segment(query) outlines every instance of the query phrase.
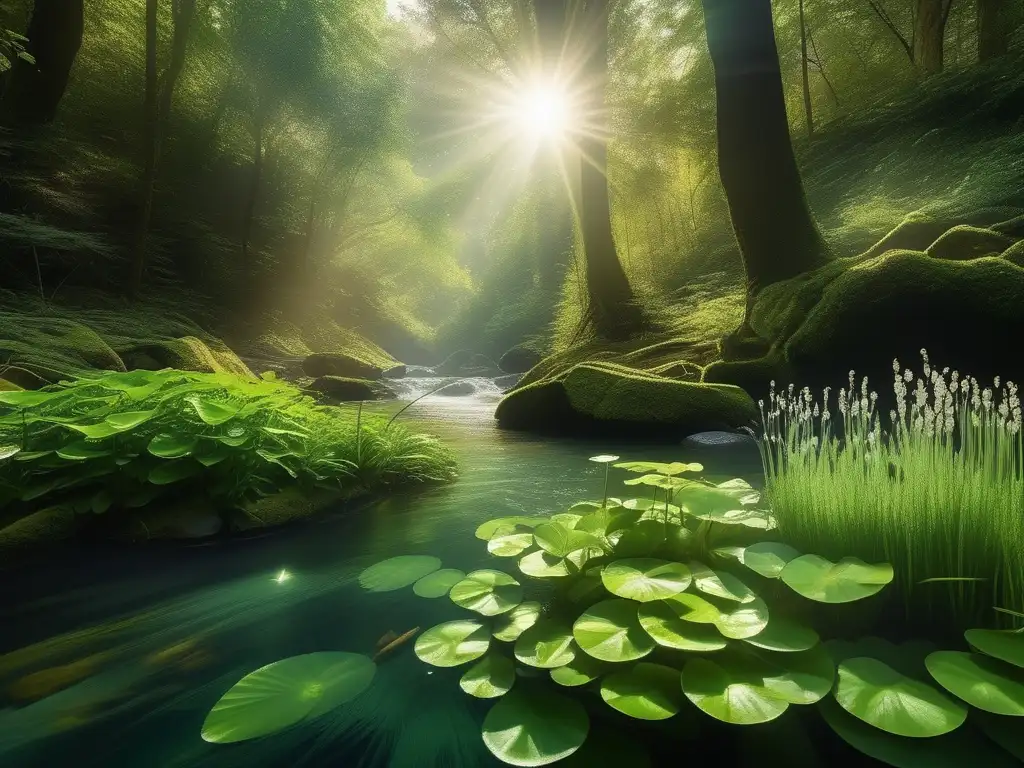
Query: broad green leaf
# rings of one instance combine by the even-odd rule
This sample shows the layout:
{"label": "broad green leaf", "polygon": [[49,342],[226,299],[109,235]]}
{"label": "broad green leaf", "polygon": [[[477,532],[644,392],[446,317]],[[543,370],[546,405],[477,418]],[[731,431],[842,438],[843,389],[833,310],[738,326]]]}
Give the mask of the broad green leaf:
{"label": "broad green leaf", "polygon": [[646,498],[641,498],[639,499],[628,499],[623,502],[623,507],[628,510],[644,512],[651,509],[656,506],[656,502],[652,499]]}
{"label": "broad green leaf", "polygon": [[645,720],[663,720],[673,716],[679,712],[682,702],[679,671],[663,665],[640,662],[630,667],[614,672],[602,679],[600,693],[605,702],[618,711],[633,718]]}
{"label": "broad green leaf", "polygon": [[[980,711],[971,713],[971,719],[989,739],[1011,755],[1018,761],[1018,765],[1024,763],[1024,729],[1020,728],[1020,721],[1014,718],[994,715]],[[978,759],[978,764],[987,766],[993,764],[982,759]],[[966,730],[965,728],[954,732],[954,735]]]}
{"label": "broad green leaf", "polygon": [[653,473],[670,476],[681,474],[685,472],[703,472],[704,466],[698,463],[687,463],[675,462],[669,463],[647,462],[623,462],[613,465],[617,468],[620,468],[631,472],[644,473]]}
{"label": "broad green leaf", "polygon": [[635,525],[625,530],[621,536],[614,542],[613,549],[616,554],[623,557],[645,557],[651,555],[665,540],[665,524],[658,520],[642,520]]}
{"label": "broad green leaf", "polygon": [[512,688],[516,678],[514,665],[512,661],[499,653],[492,652],[487,654],[464,674],[460,680],[460,686],[464,692],[477,698],[495,698],[504,695]]}
{"label": "broad green leaf", "polygon": [[623,481],[625,485],[629,486],[644,485],[659,488],[668,491],[676,491],[682,488],[698,484],[693,481],[681,478],[668,476],[657,474],[647,474],[640,477]]}
{"label": "broad green leaf", "polygon": [[806,705],[816,703],[831,691],[835,678],[836,666],[822,645],[818,645],[807,651],[774,653],[770,652],[761,652],[756,655],[766,666],[762,678],[764,687],[775,697],[790,704]]}
{"label": "broad green leaf", "polygon": [[542,619],[523,632],[515,642],[514,653],[519,661],[530,666],[545,669],[553,669],[570,663],[576,655],[573,645],[573,634],[569,627],[553,619]]}
{"label": "broad green leaf", "polygon": [[182,433],[177,435],[167,434],[160,434],[153,437],[148,444],[148,452],[160,458],[171,459],[181,458],[190,455],[195,449],[198,443],[198,437]]}
{"label": "broad green leaf", "polygon": [[564,513],[558,513],[551,516],[550,522],[559,524],[569,529],[575,529],[577,523],[582,519],[583,515],[570,512],[566,512]]}
{"label": "broad green leaf", "polygon": [[0,391],[0,404],[24,408],[31,408],[55,399],[59,397],[63,393],[59,391],[42,391],[20,390],[12,390],[10,391]]}
{"label": "broad green leaf", "polygon": [[487,541],[494,537],[502,529],[507,529],[505,533],[513,533],[516,526],[523,526],[529,528],[533,528],[540,524],[548,522],[550,518],[534,516],[510,516],[490,520],[478,526],[475,532],[476,538]]}
{"label": "broad green leaf", "polygon": [[757,504],[759,502],[761,494],[746,481],[740,478],[734,478],[734,479],[715,485],[719,491],[728,495],[741,504],[745,506]]}
{"label": "broad green leaf", "polygon": [[938,736],[950,732],[963,724],[967,714],[967,708],[929,685],[904,675],[878,660],[865,657],[844,660],[838,667],[838,679],[834,693],[836,700],[846,711],[879,729],[898,735],[917,738]]}
{"label": "broad green leaf", "polygon": [[[712,619],[702,623],[697,623],[684,617],[705,613],[718,619],[720,612],[713,605],[694,595],[678,595],[674,598],[644,604],[639,607],[638,614],[641,627],[660,645],[675,649],[694,652],[710,652],[724,649],[727,643],[717,630],[707,625]],[[690,605],[690,597],[698,604]]]}
{"label": "broad green leaf", "polygon": [[742,725],[751,725],[768,722],[782,715],[790,707],[788,703],[777,698],[764,686],[763,678],[757,673],[757,669],[733,660],[724,660],[720,663],[700,658],[688,660],[682,672],[681,684],[684,694],[699,708],[710,716],[727,723]]}
{"label": "broad green leaf", "polygon": [[599,537],[605,534],[628,528],[640,519],[642,512],[638,510],[632,510],[622,507],[604,508],[585,515],[574,526],[575,530],[593,534]]}
{"label": "broad green leaf", "polygon": [[234,743],[273,734],[303,720],[315,718],[356,697],[370,685],[377,667],[366,655],[338,652],[319,652],[292,657],[265,666],[245,676],[223,695],[207,716],[202,727],[202,739],[215,743]]}
{"label": "broad green leaf", "polygon": [[698,561],[691,561],[689,566],[692,573],[694,586],[703,593],[720,598],[741,603],[749,603],[756,599],[757,595],[739,579],[726,571],[714,571]]}
{"label": "broad green leaf", "polygon": [[591,534],[571,529],[560,523],[551,522],[537,526],[534,530],[534,537],[538,546],[553,557],[563,558],[579,550],[586,548],[601,548],[601,541]]}
{"label": "broad green leaf", "polygon": [[970,629],[965,632],[965,638],[971,646],[988,655],[1019,667],[1024,667],[1024,633],[1008,630]]}
{"label": "broad green leaf", "polygon": [[423,577],[436,571],[441,568],[441,560],[433,556],[413,555],[404,555],[387,559],[370,566],[361,572],[358,578],[361,587],[372,592],[382,592],[393,591],[413,584]]}
{"label": "broad green leaf", "polygon": [[152,469],[148,475],[148,481],[155,485],[165,485],[174,483],[194,476],[203,470],[202,465],[190,459],[180,459],[163,461]]}
{"label": "broad green leaf", "polygon": [[480,621],[470,620],[459,620],[446,622],[431,628],[418,637],[415,644],[415,652],[418,658],[428,664],[440,667],[455,667],[472,661],[486,654],[490,644],[490,634],[486,625]]}
{"label": "broad green leaf", "polygon": [[763,630],[755,636],[746,638],[745,642],[762,649],[779,652],[799,652],[808,650],[819,644],[819,635],[812,629],[782,617],[772,616]]}
{"label": "broad green leaf", "polygon": [[600,602],[592,606],[577,619],[573,627],[573,635],[578,645],[588,654],[600,660],[612,662],[622,662],[634,660],[644,657],[654,649],[655,643],[640,625],[637,610],[637,604],[627,600],[617,598]]}
{"label": "broad green leaf", "polygon": [[98,458],[105,458],[113,455],[113,451],[110,445],[82,440],[71,444],[57,450],[56,455],[63,459],[71,461],[83,461]]}
{"label": "broad green leaf", "polygon": [[769,578],[777,578],[789,562],[801,556],[797,550],[781,542],[760,542],[742,549],[738,559],[744,565],[762,576]]}
{"label": "broad green leaf", "polygon": [[747,603],[730,603],[728,607],[721,609],[721,613],[714,623],[721,634],[730,639],[746,639],[756,636],[765,629],[769,620],[769,614],[767,606],[761,598],[756,598],[752,601]]}
{"label": "broad green leaf", "polygon": [[0,445],[0,461],[9,459],[20,453],[22,449],[19,445],[13,444],[6,445]]}
{"label": "broad green leaf", "polygon": [[262,426],[261,430],[268,434],[275,436],[287,436],[301,438],[308,438],[312,436],[309,433],[304,431],[293,429],[285,429],[266,426]]}
{"label": "broad green leaf", "polygon": [[466,575],[463,571],[456,569],[441,569],[420,578],[413,584],[413,590],[416,595],[426,598],[439,598],[448,594],[452,587],[463,579]]}
{"label": "broad green leaf", "polygon": [[536,624],[541,615],[542,605],[538,602],[528,601],[519,604],[509,612],[499,615],[495,620],[493,636],[500,641],[513,642],[525,631]]}
{"label": "broad green leaf", "polygon": [[688,587],[691,581],[691,575],[688,567],[680,563],[648,558],[616,560],[603,568],[601,576],[603,584],[608,591],[617,596],[642,602],[660,600],[682,592]]}
{"label": "broad green leaf", "polygon": [[953,651],[939,651],[929,655],[926,660],[927,669],[934,679],[946,690],[975,707],[994,714],[1019,717],[1024,715],[1024,673],[1020,669],[987,656]]}
{"label": "broad green leaf", "polygon": [[106,417],[105,422],[121,431],[125,431],[133,429],[150,420],[157,414],[157,409],[143,411],[125,412],[110,415]]}
{"label": "broad green leaf", "polygon": [[856,601],[876,594],[893,580],[893,568],[887,563],[870,565],[858,559],[847,557],[835,564],[817,555],[803,555],[790,561],[781,571],[779,578],[797,593],[811,600],[827,603],[842,603]]}
{"label": "broad green leaf", "polygon": [[90,501],[90,509],[95,514],[103,514],[113,505],[113,497],[108,489],[102,489],[93,495]]}
{"label": "broad green leaf", "polygon": [[510,611],[522,601],[522,587],[514,578],[503,572],[485,569],[472,572],[450,589],[449,597],[455,604],[486,616],[493,616]]}
{"label": "broad green leaf", "polygon": [[194,395],[185,399],[195,410],[200,419],[205,423],[211,426],[217,426],[225,423],[236,416],[241,411],[241,406],[229,402],[224,403],[206,399],[198,395]]}
{"label": "broad green leaf", "polygon": [[573,754],[586,740],[589,729],[589,720],[583,707],[575,700],[548,690],[535,690],[517,686],[494,705],[485,717],[482,728],[484,743],[493,755],[506,764],[516,766],[541,766],[556,762]]}
{"label": "broad green leaf", "polygon": [[518,566],[524,575],[540,578],[550,578],[565,577],[570,575],[570,567],[563,558],[555,557],[542,550],[537,550],[521,558],[518,562]]}
{"label": "broad green leaf", "polygon": [[585,653],[577,653],[571,662],[550,670],[550,678],[559,685],[567,687],[577,687],[588,683],[596,679],[609,669],[609,665],[594,658]]}
{"label": "broad green leaf", "polygon": [[689,514],[700,519],[713,519],[737,508],[738,503],[734,496],[727,491],[702,483],[691,483],[677,493],[674,501]]}
{"label": "broad green leaf", "polygon": [[488,541],[487,549],[490,554],[500,557],[507,557],[518,556],[534,545],[534,535],[530,533],[513,533],[505,535],[496,536]]}
{"label": "broad green leaf", "polygon": [[122,430],[104,421],[97,424],[85,425],[70,423],[65,424],[66,427],[80,433],[90,440],[98,440],[110,437],[121,432]]}

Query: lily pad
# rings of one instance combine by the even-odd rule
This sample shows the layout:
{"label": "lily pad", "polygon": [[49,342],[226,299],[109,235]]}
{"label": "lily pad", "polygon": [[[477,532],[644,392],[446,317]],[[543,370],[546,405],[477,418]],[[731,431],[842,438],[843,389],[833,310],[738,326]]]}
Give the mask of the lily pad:
{"label": "lily pad", "polygon": [[494,698],[505,695],[512,687],[515,682],[515,668],[513,663],[509,658],[498,653],[491,652],[486,655],[466,672],[460,680],[460,686],[464,692],[477,698]]}
{"label": "lily pad", "polygon": [[601,541],[592,534],[570,528],[561,523],[555,522],[550,522],[538,526],[534,531],[534,537],[538,546],[552,556],[563,558],[579,550],[586,548],[601,548]]}
{"label": "lily pad", "polygon": [[689,568],[684,564],[649,558],[618,560],[607,565],[602,572],[602,582],[607,590],[617,596],[642,602],[649,602],[666,598],[684,591],[692,581]]}
{"label": "lily pad", "polygon": [[550,670],[550,677],[555,683],[567,687],[575,687],[583,685],[596,679],[608,669],[608,665],[584,653],[576,653],[574,659],[567,664]]}
{"label": "lily pad", "polygon": [[387,559],[370,566],[359,574],[359,583],[365,589],[372,592],[384,592],[397,590],[413,584],[423,577],[441,568],[441,560],[432,556],[404,555]]}
{"label": "lily pad", "polygon": [[681,682],[683,692],[696,706],[710,716],[727,723],[742,725],[750,725],[768,722],[782,715],[789,707],[788,703],[777,698],[764,686],[762,679],[755,670],[735,661],[721,664],[706,659],[696,658],[688,661],[682,673]]}
{"label": "lily pad", "polygon": [[153,437],[148,444],[148,451],[153,455],[161,458],[170,459],[180,458],[190,455],[198,443],[198,438],[194,436],[185,434],[160,434]]}
{"label": "lily pad", "polygon": [[868,564],[856,558],[845,558],[836,564],[818,555],[803,555],[790,561],[781,571],[779,578],[797,593],[811,600],[827,603],[843,603],[855,601],[874,595],[893,580],[893,568],[888,563]]}
{"label": "lily pad", "polygon": [[[639,621],[644,630],[661,646],[692,652],[709,652],[725,649],[727,642],[716,629],[701,623],[695,623],[686,617],[699,610],[684,600],[670,599],[641,605],[638,611]],[[704,604],[716,618],[720,613],[714,606],[695,595],[687,595],[686,598],[694,598]]]}
{"label": "lily pad", "polygon": [[636,603],[617,598],[600,602],[592,606],[577,619],[573,627],[573,635],[578,645],[588,654],[603,661],[622,662],[639,659],[650,653],[656,647],[653,639],[644,631],[639,622]]}
{"label": "lily pad", "polygon": [[930,674],[946,690],[975,707],[994,714],[1019,717],[1024,715],[1024,674],[1017,668],[995,659],[978,654],[949,651],[938,651],[927,656],[926,665]]}
{"label": "lily pad", "polygon": [[541,615],[542,605],[538,602],[529,601],[521,603],[510,611],[499,616],[496,620],[493,636],[500,641],[510,642],[514,641],[525,631],[536,624]]}
{"label": "lily pad", "polygon": [[415,645],[415,653],[423,662],[440,667],[455,667],[472,661],[486,654],[490,644],[490,634],[485,624],[474,620],[458,620],[440,624],[426,631],[417,638]]}
{"label": "lily pad", "polygon": [[819,635],[812,629],[782,617],[772,616],[763,630],[753,637],[746,638],[745,642],[762,649],[778,652],[799,652],[808,650],[815,646],[819,643]]}
{"label": "lily pad", "polygon": [[724,599],[741,603],[749,603],[756,599],[757,595],[738,578],[726,571],[714,571],[698,561],[691,561],[689,565],[692,573],[694,586],[700,591],[706,594]]}
{"label": "lily pad", "polygon": [[556,557],[543,550],[537,550],[521,558],[518,562],[519,569],[525,575],[537,578],[554,578],[565,577],[576,572],[575,566],[567,562],[565,558]]}
{"label": "lily pad", "polygon": [[809,650],[797,652],[769,653],[760,653],[757,658],[765,664],[765,671],[761,673],[764,686],[773,696],[788,703],[805,705],[816,703],[827,695],[833,687],[836,671],[835,664],[822,645],[818,645]]}
{"label": "lily pad", "polygon": [[660,519],[641,520],[633,526],[625,530],[620,537],[616,539],[613,547],[616,554],[623,557],[643,557],[648,556],[656,550],[665,540],[665,525]]}
{"label": "lily pad", "polygon": [[495,616],[512,610],[522,599],[522,587],[514,578],[504,572],[493,570],[479,570],[471,573],[451,588],[449,596],[455,604],[486,616]]}
{"label": "lily pad", "polygon": [[589,730],[589,720],[583,707],[575,700],[548,690],[538,691],[517,687],[495,704],[485,717],[482,729],[484,743],[493,755],[506,764],[516,766],[542,766],[558,761],[576,752],[585,741]]}
{"label": "lily pad", "polygon": [[747,639],[755,636],[764,630],[768,623],[769,617],[767,605],[759,598],[755,598],[752,602],[735,604],[728,608],[721,609],[719,617],[713,622],[722,635],[731,639]]}
{"label": "lily pad", "polygon": [[529,533],[514,533],[497,536],[488,541],[487,549],[490,554],[500,557],[511,557],[520,555],[528,549],[534,544],[533,534]]}
{"label": "lily pad", "polygon": [[875,727],[896,735],[919,738],[939,736],[954,730],[964,723],[967,713],[967,708],[925,683],[906,676],[877,660],[865,657],[846,659],[838,666],[838,679],[834,694],[837,701],[845,710]]}
{"label": "lily pad", "polygon": [[970,629],[965,632],[965,638],[970,645],[983,653],[1019,667],[1024,667],[1024,633],[1008,630]]}
{"label": "lily pad", "polygon": [[682,704],[682,695],[678,670],[664,665],[640,662],[629,668],[614,672],[603,679],[601,685],[601,696],[611,707],[633,718],[645,720],[661,720],[669,718],[678,713]]}
{"label": "lily pad", "polygon": [[569,664],[575,656],[575,650],[573,646],[573,634],[568,626],[552,619],[542,619],[521,634],[515,643],[514,654],[520,662],[536,668],[551,669]]}
{"label": "lily pad", "polygon": [[769,578],[777,578],[788,563],[800,556],[799,551],[781,542],[758,542],[741,550],[738,560],[744,565],[762,576]]}
{"label": "lily pad", "polygon": [[623,462],[613,465],[617,468],[620,468],[631,472],[644,473],[654,473],[671,476],[681,474],[685,472],[703,472],[704,466],[698,463],[691,463],[673,462],[669,463],[649,462]]}
{"label": "lily pad", "polygon": [[517,526],[523,526],[527,528],[533,528],[540,524],[548,522],[549,518],[537,516],[509,516],[490,520],[478,526],[475,532],[476,538],[487,541],[494,537],[502,529],[507,529],[506,533],[512,533]]}
{"label": "lily pad", "polygon": [[354,698],[369,686],[375,674],[376,665],[365,655],[340,652],[322,652],[296,656],[272,663],[245,676],[224,694],[207,716],[202,727],[202,739],[215,743],[234,743],[272,734],[306,719],[317,717]]}
{"label": "lily pad", "polygon": [[551,516],[550,521],[564,526],[569,529],[575,529],[577,524],[583,517],[583,515],[571,512],[565,512],[563,513],[558,513]]}
{"label": "lily pad", "polygon": [[757,504],[760,499],[761,494],[746,481],[741,478],[736,478],[716,485],[718,491],[726,494],[743,505],[750,505]]}
{"label": "lily pad", "polygon": [[440,569],[417,580],[413,586],[413,590],[416,595],[426,598],[438,598],[447,595],[452,587],[467,575],[462,571],[457,569]]}

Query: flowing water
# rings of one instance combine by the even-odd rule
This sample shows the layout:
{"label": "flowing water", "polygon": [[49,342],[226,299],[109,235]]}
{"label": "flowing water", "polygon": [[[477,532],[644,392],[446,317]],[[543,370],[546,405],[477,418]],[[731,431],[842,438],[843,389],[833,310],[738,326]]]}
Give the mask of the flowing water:
{"label": "flowing water", "polygon": [[[380,636],[465,616],[448,598],[420,599],[409,588],[377,594],[361,589],[357,575],[369,565],[396,555],[434,554],[449,568],[502,567],[473,534],[479,523],[503,515],[552,513],[579,499],[600,497],[603,469],[586,458],[609,451],[633,459],[702,461],[717,473],[756,480],[756,465],[711,466],[717,459],[666,445],[629,445],[540,438],[495,430],[492,415],[501,387],[488,379],[471,379],[456,394],[432,393],[412,405],[400,418],[444,438],[459,454],[461,478],[452,485],[388,497],[257,537],[193,546],[95,549],[36,565],[0,571],[0,766],[32,766],[247,767],[308,765],[402,768],[497,765],[480,740],[480,723],[491,703],[466,697],[457,684],[461,670],[439,670],[422,664],[407,645],[380,662],[372,686],[359,697],[321,717],[265,738],[231,745],[208,744],[199,736],[205,716],[226,690],[246,674],[279,659],[323,650],[372,654]],[[424,371],[411,371],[408,379],[392,383],[408,400],[442,383]],[[405,403],[387,405],[392,412]]]}

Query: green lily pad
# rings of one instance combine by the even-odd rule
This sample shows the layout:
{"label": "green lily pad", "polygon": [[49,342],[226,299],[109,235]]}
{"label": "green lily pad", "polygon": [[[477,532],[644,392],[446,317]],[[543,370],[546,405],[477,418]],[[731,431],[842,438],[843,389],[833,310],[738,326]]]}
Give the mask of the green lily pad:
{"label": "green lily pad", "polygon": [[777,578],[788,563],[801,555],[797,550],[781,542],[758,542],[741,550],[739,561],[744,565],[762,576],[769,578]]}
{"label": "green lily pad", "polygon": [[536,668],[551,669],[569,664],[575,656],[572,633],[568,626],[552,619],[542,619],[521,634],[515,643],[514,654],[520,662]]}
{"label": "green lily pad", "polygon": [[627,471],[639,473],[654,473],[663,475],[672,476],[688,472],[703,472],[704,466],[698,463],[689,463],[673,462],[669,463],[649,462],[623,462],[613,465],[617,468],[623,469]]}
{"label": "green lily pad", "polygon": [[487,549],[490,554],[500,557],[511,557],[520,555],[534,545],[533,533],[514,533],[504,535],[496,536],[488,541]]}
{"label": "green lily pad", "polygon": [[423,662],[440,667],[454,667],[470,662],[484,655],[490,646],[490,634],[487,627],[481,622],[473,620],[458,620],[440,624],[426,631],[417,638],[415,645],[415,653]]}
{"label": "green lily pad", "polygon": [[487,541],[494,537],[500,529],[507,529],[506,533],[512,533],[517,526],[523,526],[529,528],[533,528],[540,524],[548,522],[549,518],[537,516],[509,516],[490,520],[478,526],[475,532],[476,538]]}
{"label": "green lily pad", "polygon": [[512,610],[522,599],[522,587],[514,578],[504,572],[493,570],[479,570],[471,573],[451,588],[449,596],[455,604],[486,616],[495,616]]}
{"label": "green lily pad", "polygon": [[671,607],[674,613],[679,619],[689,622],[700,624],[713,624],[721,618],[721,610],[715,605],[699,595],[684,592],[661,601]]}
{"label": "green lily pad", "polygon": [[819,636],[814,630],[782,617],[772,616],[763,630],[753,637],[746,638],[745,642],[762,649],[779,652],[799,652],[808,650],[815,646],[819,643]]}
{"label": "green lily pad", "polygon": [[642,602],[660,600],[682,592],[688,587],[691,581],[690,570],[684,564],[649,558],[617,560],[604,567],[601,575],[603,584],[608,591],[617,596]]}
{"label": "green lily pad", "polygon": [[768,722],[782,715],[789,707],[788,703],[777,698],[764,686],[763,681],[756,671],[737,661],[718,663],[700,657],[688,661],[682,672],[681,683],[684,694],[700,709],[710,716],[727,723],[743,725],[750,725]]}
{"label": "green lily pad", "polygon": [[602,680],[600,692],[603,699],[613,708],[633,718],[645,720],[661,720],[669,718],[678,713],[682,704],[682,695],[678,670],[663,665],[640,662],[627,669],[613,672]]}
{"label": "green lily pad", "polygon": [[781,652],[760,653],[756,656],[766,665],[762,675],[763,685],[773,696],[788,703],[806,705],[816,703],[827,695],[831,690],[835,680],[836,668],[835,664],[822,645],[818,645],[809,650],[796,652]]}
{"label": "green lily pad", "polygon": [[550,522],[559,524],[569,529],[575,529],[577,524],[583,517],[583,515],[571,512],[553,514],[550,518]]}
{"label": "green lily pad", "polygon": [[617,598],[600,602],[592,606],[577,619],[573,627],[573,635],[578,645],[588,654],[603,661],[622,662],[639,659],[650,653],[656,647],[653,639],[644,631],[639,622],[637,605],[627,600]]}
{"label": "green lily pad", "polygon": [[1019,667],[1024,667],[1024,633],[1007,630],[972,629],[965,631],[965,638],[970,645],[983,653]]}
{"label": "green lily pad", "polygon": [[414,583],[413,590],[416,595],[426,598],[438,598],[447,595],[452,587],[467,575],[462,571],[457,569],[441,569],[422,577]]}
{"label": "green lily pad", "polygon": [[[702,610],[717,618],[720,614],[717,608],[695,595],[680,595],[684,600],[674,598],[640,605],[638,612],[639,620],[644,630],[660,645],[665,647],[694,652],[710,652],[724,649],[728,644],[717,630],[706,624],[712,622],[696,623],[685,617],[696,614],[699,616]],[[687,601],[691,598],[700,603],[692,605]],[[701,603],[707,607],[700,608]]]}
{"label": "green lily pad", "polygon": [[338,652],[320,652],[291,657],[267,665],[245,676],[222,696],[207,716],[202,727],[202,739],[214,743],[234,743],[272,734],[306,719],[317,717],[354,698],[369,686],[375,674],[376,666],[368,657],[358,654]]}
{"label": "green lily pad", "polygon": [[733,604],[729,607],[721,609],[719,617],[713,622],[721,634],[727,638],[739,640],[754,637],[764,630],[768,623],[769,617],[767,605],[759,598],[755,598],[752,602]]}
{"label": "green lily pad", "polygon": [[[1014,718],[999,716],[983,712],[971,712],[971,719],[989,739],[1015,758],[1019,764],[1024,762],[1024,733],[1020,727],[1020,722]],[[987,766],[991,764],[980,760],[978,764]],[[954,734],[959,733],[959,729]]]}
{"label": "green lily pad", "polygon": [[224,423],[237,416],[242,407],[229,402],[218,402],[204,399],[198,396],[185,398],[193,407],[202,421],[208,425],[216,426]]}
{"label": "green lily pad", "polygon": [[496,639],[507,642],[515,641],[525,631],[536,624],[541,615],[542,607],[539,602],[530,601],[521,603],[510,611],[497,617],[493,634]]}
{"label": "green lily pad", "polygon": [[865,657],[845,659],[838,667],[838,679],[834,694],[837,701],[845,710],[877,728],[897,735],[917,738],[938,736],[950,732],[963,724],[967,714],[967,708],[925,683],[906,676],[877,660]]}
{"label": "green lily pad", "polygon": [[153,437],[148,444],[148,450],[152,455],[162,458],[171,459],[180,458],[190,455],[198,443],[198,437],[184,434],[173,435],[169,434],[161,434]]}
{"label": "green lily pad", "polygon": [[114,454],[111,446],[103,443],[94,442],[83,440],[62,447],[57,449],[56,453],[60,458],[71,461],[83,461],[98,458],[113,456]]}
{"label": "green lily pad", "polygon": [[613,548],[616,555],[623,557],[646,557],[653,553],[665,540],[665,524],[660,520],[654,519],[641,520],[626,530],[615,540]]}
{"label": "green lily pad", "polygon": [[482,728],[484,743],[493,755],[506,764],[516,766],[540,766],[552,763],[572,755],[586,740],[589,729],[589,720],[583,707],[575,700],[548,690],[533,690],[518,687],[498,701],[485,717]]}
{"label": "green lily pad", "polygon": [[720,598],[741,603],[748,603],[753,601],[757,598],[756,594],[738,578],[726,571],[714,571],[698,561],[691,561],[689,566],[692,573],[694,586],[703,593]]}
{"label": "green lily pad", "polygon": [[593,535],[582,531],[577,531],[557,522],[550,522],[538,526],[534,531],[534,537],[537,544],[542,550],[555,557],[563,558],[579,550],[587,548],[601,548],[601,541]]}
{"label": "green lily pad", "polygon": [[736,478],[716,485],[718,491],[726,494],[743,505],[750,505],[757,504],[760,500],[761,494],[746,481],[740,478]]}
{"label": "green lily pad", "polygon": [[584,515],[574,526],[575,530],[593,534],[598,536],[629,528],[639,520],[643,513],[639,510],[619,507],[603,508]]}
{"label": "green lily pad", "polygon": [[565,558],[556,557],[542,550],[537,550],[521,558],[518,562],[519,569],[525,575],[537,578],[554,578],[565,577],[575,572],[575,567],[571,563],[567,563]]}
{"label": "green lily pad", "polygon": [[123,412],[109,415],[104,419],[107,423],[121,431],[125,431],[133,429],[150,420],[157,414],[157,409],[143,411]]}
{"label": "green lily pad", "polygon": [[358,578],[360,585],[365,589],[372,592],[384,592],[397,590],[413,584],[423,577],[441,568],[441,560],[433,556],[411,555],[404,555],[387,559],[370,566],[361,572]]}
{"label": "green lily pad", "polygon": [[946,690],[975,707],[994,714],[1019,717],[1024,715],[1024,674],[1017,668],[995,659],[978,654],[949,651],[938,651],[927,656],[926,665],[930,674]]}
{"label": "green lily pad", "polygon": [[608,669],[608,665],[584,653],[577,653],[572,661],[565,665],[550,670],[550,677],[555,683],[567,687],[577,687],[588,683],[596,679]]}
{"label": "green lily pad", "polygon": [[492,652],[487,654],[464,674],[460,680],[460,686],[464,692],[477,698],[494,698],[505,695],[512,687],[515,682],[515,668],[513,663],[508,657]]}
{"label": "green lily pad", "polygon": [[893,580],[893,567],[886,563],[872,565],[855,558],[847,558],[835,563],[816,555],[803,555],[790,561],[781,571],[779,578],[797,593],[811,600],[827,603],[842,603],[855,601],[874,595]]}
{"label": "green lily pad", "polygon": [[147,476],[148,481],[154,485],[168,485],[196,475],[203,469],[202,465],[190,458],[164,461],[151,469]]}

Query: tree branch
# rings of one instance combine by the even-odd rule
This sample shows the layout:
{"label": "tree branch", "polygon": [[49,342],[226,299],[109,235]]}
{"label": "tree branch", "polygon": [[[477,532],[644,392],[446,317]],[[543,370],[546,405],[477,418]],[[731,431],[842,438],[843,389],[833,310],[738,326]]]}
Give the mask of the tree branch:
{"label": "tree branch", "polygon": [[904,49],[913,64],[915,60],[913,47],[899,30],[896,26],[880,3],[875,0],[867,0],[868,4],[889,30],[893,33]]}

